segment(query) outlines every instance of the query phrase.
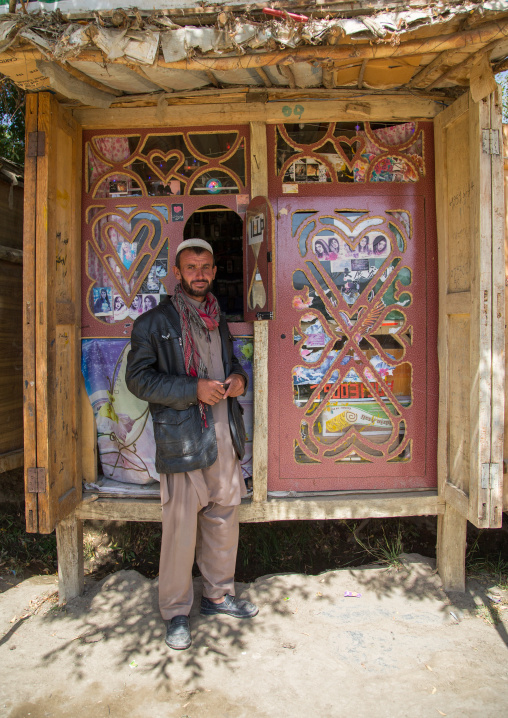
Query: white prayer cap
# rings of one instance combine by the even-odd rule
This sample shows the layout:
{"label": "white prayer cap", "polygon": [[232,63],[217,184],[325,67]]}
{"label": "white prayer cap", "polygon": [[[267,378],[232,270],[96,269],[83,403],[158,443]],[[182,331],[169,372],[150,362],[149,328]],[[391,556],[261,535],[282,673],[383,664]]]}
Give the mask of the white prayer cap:
{"label": "white prayer cap", "polygon": [[177,247],[176,256],[183,250],[198,247],[205,249],[213,255],[213,249],[211,245],[206,241],[202,239],[198,238],[193,238],[182,241]]}

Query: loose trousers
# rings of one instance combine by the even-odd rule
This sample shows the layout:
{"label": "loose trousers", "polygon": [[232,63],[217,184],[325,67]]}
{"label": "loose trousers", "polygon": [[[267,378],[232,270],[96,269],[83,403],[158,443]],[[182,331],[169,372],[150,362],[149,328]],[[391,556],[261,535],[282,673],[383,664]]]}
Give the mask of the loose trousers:
{"label": "loose trousers", "polygon": [[162,618],[167,621],[178,615],[189,615],[193,601],[192,569],[195,557],[203,579],[203,595],[210,598],[220,598],[227,593],[234,595],[234,579],[239,533],[238,506],[224,506],[214,503],[202,506],[195,488],[188,476],[180,476],[175,479],[161,475],[161,481],[168,481],[169,499],[162,505],[162,536],[159,575],[159,604]]}

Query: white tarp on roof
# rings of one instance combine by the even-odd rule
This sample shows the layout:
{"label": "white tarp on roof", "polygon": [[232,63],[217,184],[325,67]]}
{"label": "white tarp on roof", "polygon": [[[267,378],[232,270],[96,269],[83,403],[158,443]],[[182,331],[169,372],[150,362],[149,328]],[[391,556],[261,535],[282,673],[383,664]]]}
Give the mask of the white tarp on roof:
{"label": "white tarp on roof", "polygon": [[[139,0],[123,2],[116,0],[26,0],[25,7],[29,13],[60,11],[65,17],[80,16],[90,16],[96,11],[109,12],[116,9],[138,11],[144,14],[160,11],[175,10],[189,11],[195,9],[202,12],[205,8],[209,11],[219,11],[223,8],[245,7],[251,5],[245,0],[223,0],[219,2],[209,0],[205,3],[195,0]],[[423,21],[429,17],[429,9],[434,6],[433,16],[445,15],[450,12],[455,13],[460,5],[464,14],[480,5],[484,11],[502,12],[508,9],[508,0],[492,0],[482,3],[474,2],[436,3],[429,0],[428,5],[422,7],[423,3],[415,2],[412,9],[413,2],[400,3],[401,11],[397,10],[376,15],[380,5],[375,2],[356,2],[344,3],[344,8],[331,0],[330,6],[335,8],[337,12],[346,12],[365,8],[365,14],[370,15],[377,27],[393,32],[394,14],[397,19],[399,28]],[[354,18],[346,20],[355,25],[349,25],[353,35],[362,32],[362,20]],[[0,0],[0,14],[9,12],[9,0]],[[16,13],[23,12],[23,5],[19,1],[16,6]],[[385,4],[389,7],[399,5],[396,1]]]}
{"label": "white tarp on roof", "polygon": [[[200,3],[196,0],[137,0],[133,2],[121,2],[117,0],[28,0],[25,4],[27,11],[33,13],[42,11],[51,12],[58,10],[65,16],[89,16],[95,11],[102,11],[106,12],[117,9],[121,9],[125,11],[137,10],[145,13],[149,12],[179,9],[185,10],[195,8],[200,9]],[[240,3],[236,0],[226,0],[222,2],[207,2],[207,7],[212,8],[216,5],[219,10],[222,6],[242,6],[246,3]],[[9,0],[0,0],[0,13],[9,13]],[[23,5],[19,2],[16,7],[16,12],[23,12]]]}

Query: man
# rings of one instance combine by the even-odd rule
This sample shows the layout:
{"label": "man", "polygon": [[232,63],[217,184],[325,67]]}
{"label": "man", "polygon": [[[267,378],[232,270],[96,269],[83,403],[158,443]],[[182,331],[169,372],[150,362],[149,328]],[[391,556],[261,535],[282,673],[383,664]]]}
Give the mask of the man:
{"label": "man", "polygon": [[239,461],[244,455],[245,432],[241,408],[236,398],[246,392],[247,377],[233,353],[232,339],[211,287],[217,270],[211,245],[202,239],[188,239],[179,244],[173,271],[178,282],[173,296],[134,321],[126,373],[127,386],[134,395],[148,402],[153,420],[156,446],[156,468],[160,474],[163,530],[159,574],[159,603],[162,616],[167,622],[166,642],[172,649],[187,649],[191,644],[189,616],[193,600],[192,569],[195,554],[203,579],[202,615],[226,614],[239,618],[249,618],[257,614],[258,608],[248,601],[238,601],[234,595],[234,574],[238,542],[238,505],[246,491]]}

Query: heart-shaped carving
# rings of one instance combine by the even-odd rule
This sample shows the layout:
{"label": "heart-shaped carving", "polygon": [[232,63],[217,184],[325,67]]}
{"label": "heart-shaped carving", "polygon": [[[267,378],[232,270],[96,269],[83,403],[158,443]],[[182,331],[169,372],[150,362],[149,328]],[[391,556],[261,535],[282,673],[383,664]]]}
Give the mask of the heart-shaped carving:
{"label": "heart-shaped carving", "polygon": [[146,163],[155,174],[166,184],[171,177],[175,175],[178,170],[184,164],[185,160],[183,153],[179,150],[171,150],[165,153],[159,150],[152,150],[145,159]]}
{"label": "heart-shaped carving", "polygon": [[[153,259],[158,255],[165,241],[163,232],[157,246],[153,248],[151,244],[155,234],[155,227],[149,218],[143,217],[133,228],[129,229],[135,216],[141,211],[136,207],[132,212],[121,216],[121,222],[111,219],[111,210],[107,210],[94,217],[92,229],[94,251],[111,279],[112,284],[124,298],[130,301],[138,291],[143,281],[145,272],[139,273],[139,277],[134,277],[139,265],[142,257],[148,255]],[[154,219],[165,225],[166,219],[154,210]],[[125,282],[121,285],[118,280],[120,275],[129,285],[131,290],[128,295],[125,288]]]}
{"label": "heart-shaped carving", "polygon": [[364,138],[358,137],[349,138],[344,136],[340,136],[334,139],[334,143],[338,153],[341,156],[349,170],[352,171],[354,165],[360,157],[365,146],[365,142]]}

